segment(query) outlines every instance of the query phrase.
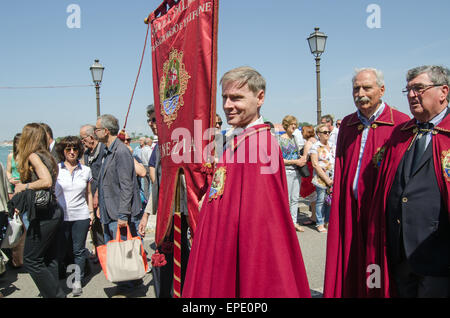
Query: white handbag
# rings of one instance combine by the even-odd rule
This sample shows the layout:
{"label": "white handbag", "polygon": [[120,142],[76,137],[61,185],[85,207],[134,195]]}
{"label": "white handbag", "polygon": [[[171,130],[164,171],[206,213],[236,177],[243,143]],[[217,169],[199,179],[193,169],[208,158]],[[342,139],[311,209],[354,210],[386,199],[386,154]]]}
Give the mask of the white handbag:
{"label": "white handbag", "polygon": [[8,258],[1,250],[0,248],[0,274],[3,274],[6,270],[6,265],[9,259]]}
{"label": "white handbag", "polygon": [[104,272],[107,279],[111,282],[117,282],[135,280],[140,279],[144,277],[148,269],[146,254],[144,250],[142,242],[139,237],[132,237],[128,224],[127,227],[127,240],[123,241],[120,236],[120,228],[117,229],[116,240],[109,241],[106,245],[97,247],[97,253]]}
{"label": "white handbag", "polygon": [[21,237],[23,233],[23,223],[20,218],[18,214],[15,213],[13,217],[8,219],[8,225],[6,233],[1,245],[1,248],[13,248],[18,244]]}

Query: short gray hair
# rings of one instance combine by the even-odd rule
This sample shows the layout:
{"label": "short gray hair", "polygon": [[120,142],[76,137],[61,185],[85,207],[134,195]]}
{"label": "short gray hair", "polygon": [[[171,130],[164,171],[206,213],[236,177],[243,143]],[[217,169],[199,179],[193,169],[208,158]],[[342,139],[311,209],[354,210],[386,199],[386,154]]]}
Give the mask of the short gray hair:
{"label": "short gray hair", "polygon": [[97,140],[98,138],[95,133],[95,125],[90,124],[86,124],[82,126],[81,126],[80,130],[81,129],[85,128],[85,131],[88,136],[92,136],[93,138]]}
{"label": "short gray hair", "polygon": [[373,72],[376,77],[376,82],[379,88],[385,85],[383,72],[377,69],[373,68],[358,68],[360,69],[355,69],[355,73],[352,79],[352,84],[354,84],[355,80],[357,75],[362,72],[367,71]]}
{"label": "short gray hair", "polygon": [[[406,78],[408,82],[412,80],[423,73],[427,74],[431,82],[435,85],[445,85],[450,86],[450,70],[444,66],[430,65],[425,65],[421,66],[408,70]],[[450,94],[447,94],[447,101],[450,102]]]}
{"label": "short gray hair", "polygon": [[117,136],[117,135],[119,131],[119,123],[117,118],[112,115],[108,114],[105,114],[98,117],[99,120],[100,118],[100,122],[102,126],[102,128],[104,128],[108,129],[112,136]]}
{"label": "short gray hair", "polygon": [[334,119],[332,115],[328,114],[323,116],[322,115],[321,120],[324,119],[325,119],[327,123],[331,123],[333,126],[334,122]]}
{"label": "short gray hair", "polygon": [[222,86],[229,82],[237,82],[240,88],[247,84],[250,91],[256,94],[262,89],[265,93],[266,87],[266,81],[259,72],[252,68],[247,66],[242,66],[244,67],[239,67],[231,70],[225,73],[220,81],[220,83]]}

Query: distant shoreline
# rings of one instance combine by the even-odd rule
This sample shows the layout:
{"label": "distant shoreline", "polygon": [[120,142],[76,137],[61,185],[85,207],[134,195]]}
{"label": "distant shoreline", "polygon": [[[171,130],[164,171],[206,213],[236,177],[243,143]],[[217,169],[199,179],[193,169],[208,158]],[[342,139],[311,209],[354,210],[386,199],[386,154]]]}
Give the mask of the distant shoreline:
{"label": "distant shoreline", "polygon": [[13,142],[11,141],[3,141],[5,142],[0,142],[0,146],[12,146],[13,144]]}

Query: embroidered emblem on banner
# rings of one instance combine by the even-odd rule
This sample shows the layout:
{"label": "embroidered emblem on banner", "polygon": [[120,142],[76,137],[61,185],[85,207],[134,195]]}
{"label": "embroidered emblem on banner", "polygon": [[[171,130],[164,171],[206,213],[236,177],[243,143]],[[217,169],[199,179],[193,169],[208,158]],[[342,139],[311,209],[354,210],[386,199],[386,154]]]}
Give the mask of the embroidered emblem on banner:
{"label": "embroidered emblem on banner", "polygon": [[184,105],[183,95],[185,94],[189,79],[191,78],[187,72],[183,63],[183,52],[174,49],[170,52],[168,60],[163,64],[163,76],[160,81],[160,89],[161,113],[163,116],[163,121],[167,124],[169,129],[178,116],[178,112]]}
{"label": "embroidered emblem on banner", "polygon": [[218,198],[223,195],[225,186],[226,176],[226,169],[225,167],[221,167],[216,170],[216,171],[213,178],[210,190],[209,197],[209,201],[211,201]]}
{"label": "embroidered emblem on banner", "polygon": [[386,147],[381,147],[377,149],[377,151],[374,156],[372,160],[374,167],[378,169],[381,165],[382,159],[383,161],[384,154],[386,150]]}
{"label": "embroidered emblem on banner", "polygon": [[450,182],[450,150],[446,150],[448,151],[443,151],[441,159],[442,161],[442,168],[447,182]]}

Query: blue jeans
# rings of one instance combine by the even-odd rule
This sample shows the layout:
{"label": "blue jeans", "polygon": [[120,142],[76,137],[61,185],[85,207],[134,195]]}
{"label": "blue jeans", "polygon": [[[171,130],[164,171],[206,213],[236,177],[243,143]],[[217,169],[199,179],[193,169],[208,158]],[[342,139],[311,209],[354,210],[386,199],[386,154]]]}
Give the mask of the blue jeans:
{"label": "blue jeans", "polygon": [[327,194],[327,189],[324,189],[317,186],[316,189],[317,194],[316,209],[316,217],[317,219],[316,224],[317,226],[322,225],[329,222],[330,208],[330,206],[325,203],[325,197]]}
{"label": "blue jeans", "polygon": [[89,229],[90,223],[90,219],[84,219],[86,220],[68,221],[64,221],[63,225],[64,233],[64,244],[63,249],[67,248],[71,240],[74,262],[75,264],[79,266],[80,270],[80,279],[84,279],[84,271],[86,263],[87,257],[86,242],[87,236]]}
{"label": "blue jeans", "polygon": [[[106,244],[111,240],[115,240],[116,239],[117,229],[117,221],[113,221],[107,224],[103,224],[105,245]],[[138,236],[141,237],[138,233],[138,228],[140,220],[140,219],[136,218],[128,221],[128,227],[129,225],[131,235],[134,237]],[[127,238],[127,228],[125,227],[120,229],[120,236],[122,240],[126,240]]]}

